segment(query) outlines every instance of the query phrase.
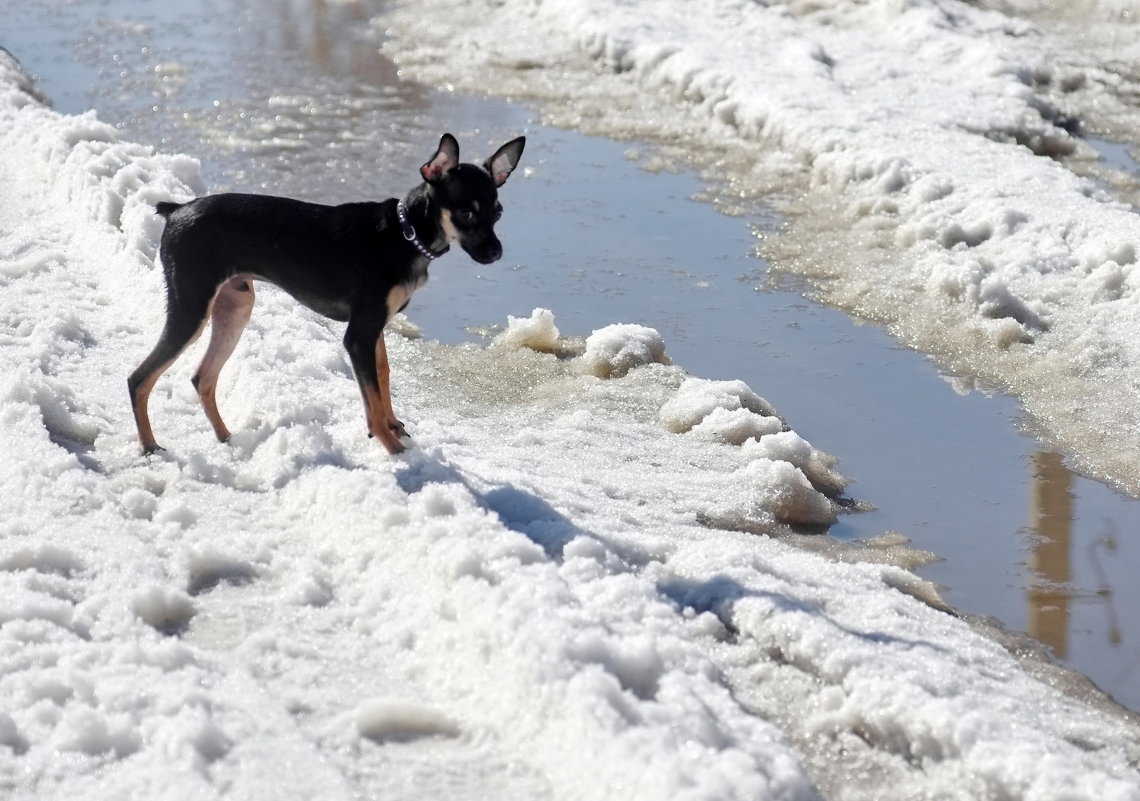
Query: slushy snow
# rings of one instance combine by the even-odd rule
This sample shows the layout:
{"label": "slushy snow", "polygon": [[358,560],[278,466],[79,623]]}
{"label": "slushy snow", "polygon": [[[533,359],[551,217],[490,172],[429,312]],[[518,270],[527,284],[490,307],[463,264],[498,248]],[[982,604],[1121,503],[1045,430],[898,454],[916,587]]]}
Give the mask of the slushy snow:
{"label": "slushy snow", "polygon": [[152,395],[152,417],[166,453],[139,456],[124,378],[154,343],[163,315],[154,202],[202,194],[196,161],[125,142],[95,116],[55,114],[30,93],[13,62],[0,63],[0,357],[0,494],[0,792],[15,801],[83,798],[242,799],[570,799],[1061,798],[1115,801],[1139,798],[1140,730],[1134,719],[1062,674],[1017,656],[958,617],[922,603],[923,583],[899,567],[824,558],[780,542],[790,524],[833,520],[845,482],[829,456],[797,437],[751,387],[696,378],[665,362],[661,340],[643,329],[606,329],[576,357],[543,353],[526,346],[536,331],[550,344],[555,319],[542,311],[508,325],[505,344],[452,346],[389,334],[396,410],[414,434],[413,450],[394,459],[367,438],[338,327],[267,287],[218,391],[235,436],[228,446],[215,442],[188,379],[201,346],[174,365]]}

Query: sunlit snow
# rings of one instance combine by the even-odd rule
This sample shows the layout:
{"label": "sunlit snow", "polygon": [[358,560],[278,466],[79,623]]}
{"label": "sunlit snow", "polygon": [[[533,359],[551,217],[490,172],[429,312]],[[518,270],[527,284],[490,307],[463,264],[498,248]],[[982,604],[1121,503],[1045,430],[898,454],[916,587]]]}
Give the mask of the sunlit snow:
{"label": "sunlit snow", "polygon": [[[154,202],[205,192],[193,156],[164,156],[125,141],[96,117],[57,115],[32,96],[14,62],[0,61],[0,415],[5,457],[0,464],[0,788],[12,799],[115,798],[234,799],[471,798],[522,799],[1139,798],[1140,728],[1123,713],[1030,664],[935,604],[928,588],[901,567],[825,558],[780,542],[791,526],[827,524],[838,514],[846,481],[832,457],[790,430],[757,386],[703,380],[668,362],[668,344],[654,330],[616,320],[581,343],[562,342],[552,312],[523,310],[490,345],[451,346],[390,332],[395,407],[413,435],[414,448],[393,459],[367,437],[338,325],[309,315],[282,293],[267,289],[218,393],[235,433],[229,446],[215,442],[189,382],[194,353],[166,374],[152,395],[151,414],[167,452],[146,459],[138,453],[124,378],[153,342],[163,318]],[[820,158],[821,181],[843,174],[910,199],[928,185],[921,170],[859,157],[846,165]],[[781,42],[787,59],[829,67],[801,35]],[[685,15],[693,30],[717,22],[665,2],[646,26]],[[634,67],[642,56],[613,33],[595,46]],[[1041,320],[1061,314],[1022,292],[1010,289]],[[979,283],[978,302],[1013,302]],[[933,241],[953,229],[935,213]],[[657,64],[670,62],[658,36]],[[1112,216],[1124,210],[1092,197]]]}

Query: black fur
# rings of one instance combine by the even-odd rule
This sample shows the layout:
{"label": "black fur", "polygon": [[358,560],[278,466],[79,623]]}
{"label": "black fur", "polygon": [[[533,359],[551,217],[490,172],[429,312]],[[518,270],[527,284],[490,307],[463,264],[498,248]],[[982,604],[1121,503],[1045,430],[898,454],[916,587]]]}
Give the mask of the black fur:
{"label": "black fur", "polygon": [[[147,453],[159,448],[150,429],[147,402],[154,382],[198,335],[209,317],[214,321],[211,344],[194,380],[206,412],[220,440],[230,436],[217,411],[213,395],[218,372],[232,350],[253,306],[253,279],[273,283],[319,314],[348,323],[344,341],[363,395],[370,436],[377,436],[392,453],[402,450],[403,425],[391,415],[387,360],[382,337],[383,327],[425,280],[431,259],[409,240],[397,215],[397,199],[328,206],[286,198],[245,194],[219,194],[184,203],[158,202],[155,211],[167,220],[160,245],[167,290],[167,320],[158,344],[129,378],[128,385],[142,448]],[[440,255],[453,236],[475,261],[489,264],[502,256],[502,246],[492,229],[501,212],[496,191],[517,164],[526,141],[521,137],[506,144],[482,166],[458,163],[458,143],[446,133],[432,158],[421,167],[422,182],[405,196],[406,218],[422,246]]]}

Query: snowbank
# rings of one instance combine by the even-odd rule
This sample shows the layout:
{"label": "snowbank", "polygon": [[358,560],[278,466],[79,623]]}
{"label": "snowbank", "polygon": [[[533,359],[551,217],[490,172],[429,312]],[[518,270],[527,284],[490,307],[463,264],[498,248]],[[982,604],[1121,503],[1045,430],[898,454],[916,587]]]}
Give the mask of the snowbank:
{"label": "snowbank", "polygon": [[[95,118],[59,116],[30,101],[11,74],[0,77],[0,321],[0,495],[0,789],[15,800],[120,797],[287,799],[409,798],[754,799],[977,797],[1136,799],[1140,733],[1134,721],[1103,704],[1093,706],[1030,677],[1007,651],[957,619],[916,601],[917,580],[897,567],[832,562],[753,533],[715,528],[710,517],[750,532],[782,533],[790,513],[834,516],[832,460],[788,432],[749,387],[704,385],[656,359],[604,380],[576,363],[521,346],[455,347],[394,335],[388,339],[397,409],[417,441],[408,455],[392,459],[366,438],[338,326],[309,315],[280,293],[267,288],[220,387],[221,404],[236,433],[230,446],[215,443],[189,384],[195,353],[178,362],[152,395],[152,420],[170,451],[147,459],[138,454],[123,384],[161,326],[161,279],[152,261],[156,231],[147,204],[201,192],[193,160],[125,143]],[[606,352],[641,349],[645,331],[610,332]],[[668,420],[696,420],[684,434]]]}
{"label": "snowbank", "polygon": [[[1116,137],[1140,138],[1140,112],[1126,100],[1139,91],[1135,27],[1122,0],[1077,3],[1075,19],[1113,21],[1067,41],[1060,25],[1051,36],[1026,21],[955,0],[825,0],[742,3],[735,0],[666,0],[651,5],[631,0],[512,0],[473,3],[433,0],[384,14],[379,22],[390,34],[385,47],[413,74],[465,88],[546,99],[547,118],[600,132],[647,137],[728,182],[722,203],[739,196],[769,196],[792,216],[791,228],[766,244],[775,267],[818,278],[829,302],[885,323],[904,341],[1017,394],[1059,449],[1076,453],[1090,471],[1140,494],[1140,335],[1140,278],[1135,270],[1140,239],[1136,180],[1096,165],[1094,152],[1077,131],[1102,125]],[[440,24],[415,24],[425,14]]]}

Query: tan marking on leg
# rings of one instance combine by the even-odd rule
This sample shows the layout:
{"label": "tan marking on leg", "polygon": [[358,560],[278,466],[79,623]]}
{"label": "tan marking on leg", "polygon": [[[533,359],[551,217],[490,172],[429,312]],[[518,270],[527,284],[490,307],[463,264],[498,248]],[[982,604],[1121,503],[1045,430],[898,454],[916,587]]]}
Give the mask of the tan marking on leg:
{"label": "tan marking on leg", "polygon": [[[150,395],[159,378],[200,335],[209,316],[208,312],[195,332],[171,359],[152,368],[149,374],[142,378],[134,392],[133,409],[141,449],[146,455],[162,449],[156,441],[149,418],[148,407]],[[146,365],[154,355],[162,350],[163,340],[161,339],[143,365]]]}
{"label": "tan marking on leg", "polygon": [[251,315],[255,297],[252,281],[241,275],[223,284],[214,299],[211,309],[211,338],[210,343],[193,379],[201,403],[219,441],[224,442],[229,440],[230,434],[221,417],[217,406],[215,393],[218,377],[223,366],[232,354]]}
{"label": "tan marking on leg", "polygon": [[369,432],[387,449],[390,454],[396,454],[405,450],[405,446],[401,443],[396,433],[390,426],[382,410],[384,403],[381,395],[377,388],[367,387],[362,390],[365,400],[365,405],[367,413]]}
{"label": "tan marking on leg", "polygon": [[410,299],[412,294],[407,285],[403,284],[398,284],[390,290],[386,299],[387,309],[387,318],[385,322],[389,320],[406,305]]}
{"label": "tan marking on leg", "polygon": [[141,450],[145,453],[151,453],[160,449],[155,439],[149,418],[148,409],[149,396],[158,379],[172,362],[168,363],[155,370],[136,390],[133,408]]}
{"label": "tan marking on leg", "polygon": [[380,391],[381,411],[386,421],[387,427],[394,433],[397,438],[406,434],[403,424],[396,418],[391,401],[392,397],[390,385],[390,373],[389,364],[383,332],[377,341],[376,354],[377,373]]}

